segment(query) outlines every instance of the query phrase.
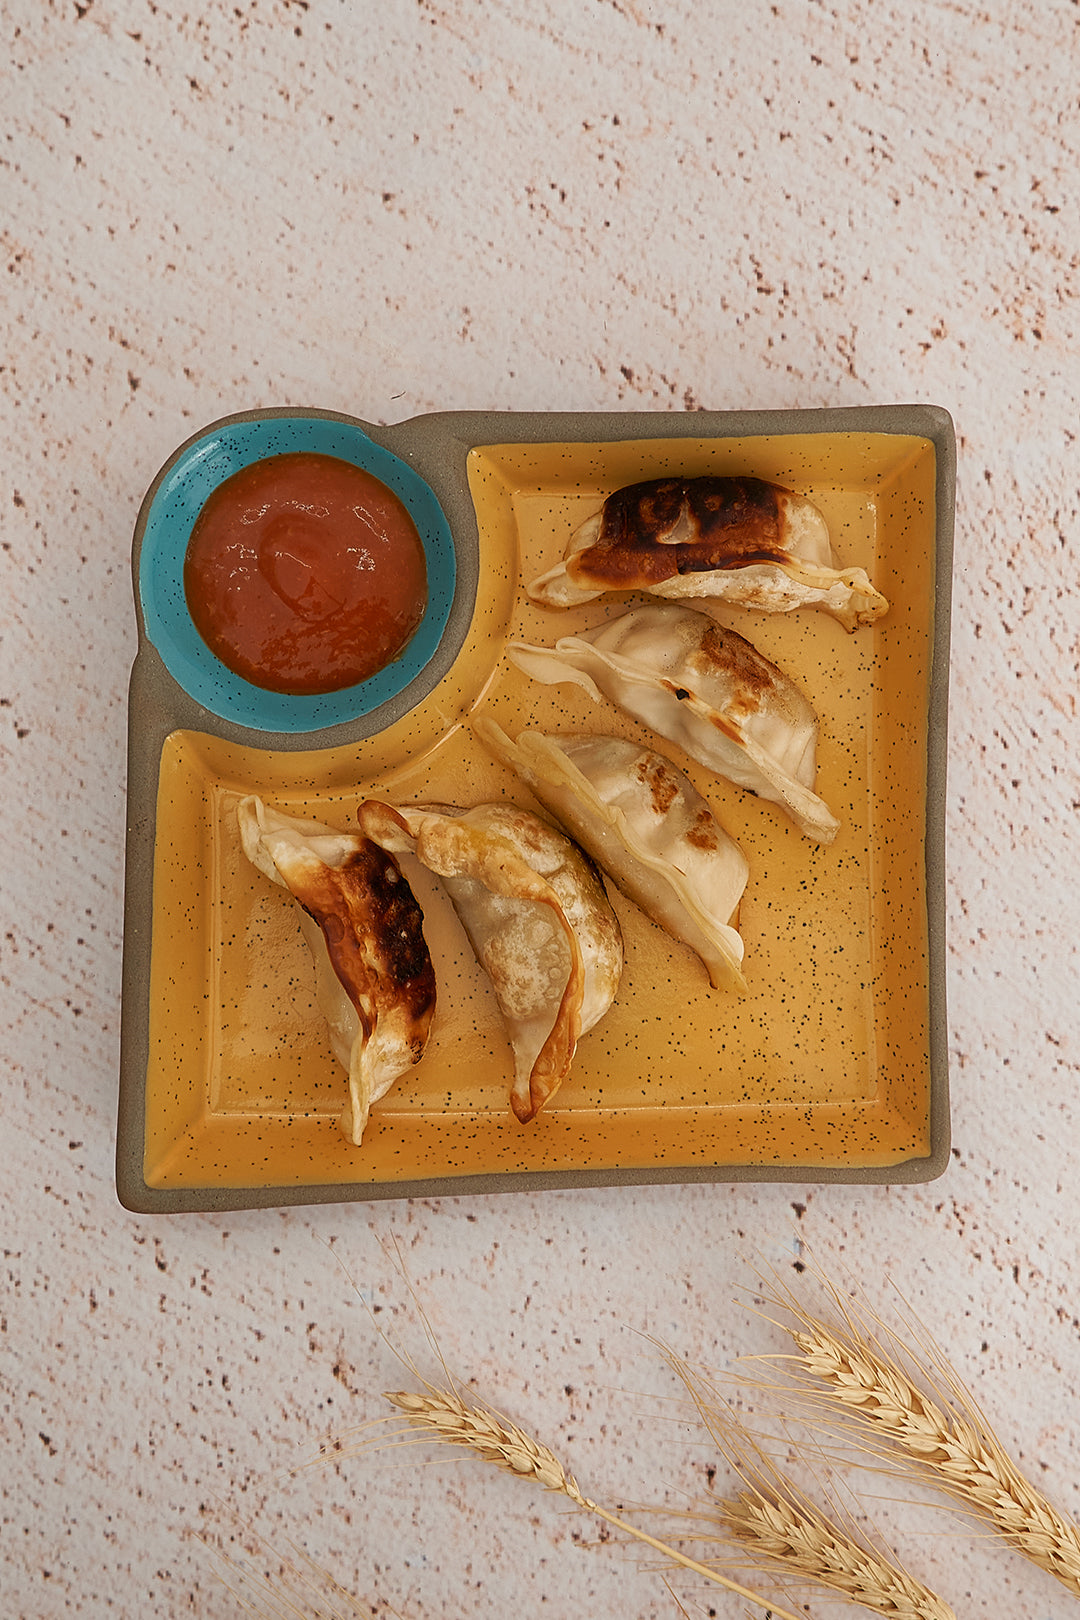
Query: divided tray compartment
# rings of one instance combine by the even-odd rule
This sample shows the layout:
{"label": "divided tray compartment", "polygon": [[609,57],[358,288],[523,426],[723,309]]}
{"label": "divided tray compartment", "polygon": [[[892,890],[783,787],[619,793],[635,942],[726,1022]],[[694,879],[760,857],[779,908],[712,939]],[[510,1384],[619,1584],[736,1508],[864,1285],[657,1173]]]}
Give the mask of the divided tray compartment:
{"label": "divided tray compartment", "polygon": [[[158,1213],[559,1187],[705,1181],[908,1182],[933,1180],[948,1163],[949,1121],[944,952],[944,811],[955,442],[949,415],[935,406],[903,405],[826,411],[615,414],[440,413],[383,428],[332,412],[291,410],[242,413],[210,426],[171,457],[144,500],[132,547],[139,643],[130,685],[127,874],[116,1190],[125,1208]],[[375,1107],[361,1147],[351,1147],[337,1125],[346,1086],[314,1001],[314,976],[291,898],[246,863],[235,827],[236,800],[254,791],[285,811],[348,827],[362,798],[470,804],[493,798],[534,806],[521,782],[487,755],[468,722],[481,709],[507,730],[601,731],[648,740],[646,731],[572,687],[530,683],[504,657],[508,639],[551,642],[625,610],[626,597],[553,613],[529,602],[523,585],[560,558],[569,534],[615,486],[671,473],[751,473],[808,493],[825,512],[840,563],[863,565],[891,605],[885,617],[851,634],[820,611],[771,616],[726,607],[714,610],[801,685],[821,717],[818,789],[844,824],[833,846],[811,845],[773,807],[718,780],[661,739],[747,853],[752,871],[740,911],[748,996],[712,991],[698,959],[612,892],[626,942],[626,968],[615,1006],[579,1044],[570,1077],[535,1122],[520,1126],[507,1105],[512,1061],[493,995],[437,882],[406,857],[402,864],[421,904],[438,979],[438,1011],[426,1055]],[[309,436],[361,435],[429,491],[453,546],[440,632],[401,689],[353,714],[276,730],[216,713],[170,673],[139,587],[154,504],[194,445],[216,434],[267,432],[284,449]]]}

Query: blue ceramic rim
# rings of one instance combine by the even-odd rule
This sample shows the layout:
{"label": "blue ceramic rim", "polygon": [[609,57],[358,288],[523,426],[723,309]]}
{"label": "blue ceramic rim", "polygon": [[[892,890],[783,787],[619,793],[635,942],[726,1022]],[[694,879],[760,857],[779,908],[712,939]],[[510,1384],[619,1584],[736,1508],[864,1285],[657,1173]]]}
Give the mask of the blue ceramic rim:
{"label": "blue ceramic rim", "polygon": [[[365,716],[403,691],[431,661],[443,636],[454,599],[457,572],[454,543],[446,515],[428,484],[405,462],[370,438],[359,425],[337,417],[284,414],[222,422],[186,446],[164,473],[146,514],[139,560],[139,592],[146,633],[173,678],[193,700],[219,718],[257,731],[296,734],[336,726]],[[427,567],[428,601],[423,621],[399,657],[368,680],[336,692],[311,695],[280,694],[257,687],[231,672],[210,650],[197,631],[188,610],[183,583],[184,558],[193,525],[208,496],[233,473],[268,456],[305,450],[335,456],[367,470],[388,486],[406,505],[422,539]]]}

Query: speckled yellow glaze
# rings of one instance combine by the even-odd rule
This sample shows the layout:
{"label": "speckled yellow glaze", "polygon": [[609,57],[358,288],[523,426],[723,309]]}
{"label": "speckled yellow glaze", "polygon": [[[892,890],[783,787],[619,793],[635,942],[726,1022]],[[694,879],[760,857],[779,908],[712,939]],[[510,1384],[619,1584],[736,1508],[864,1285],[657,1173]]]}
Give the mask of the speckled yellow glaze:
{"label": "speckled yellow glaze", "polygon": [[[934,608],[935,448],[929,439],[877,433],[816,433],[747,439],[511,444],[473,449],[467,468],[480,531],[480,586],[471,632],[453,667],[421,706],[373,740],[319,752],[265,753],[195,731],[174,731],[164,746],[158,791],[144,1175],[151,1188],[376,1185],[489,1174],[740,1166],[889,1166],[929,1154],[930,1104],[928,956],[923,857],[928,697]],[[439,1008],[425,1060],[375,1107],[362,1147],[351,1148],[337,1126],[345,1086],[314,1003],[313,974],[290,899],[245,862],[232,814],[237,794],[255,790],[284,809],[348,827],[361,796],[468,804],[499,796],[529,803],[528,793],[474,741],[467,718],[481,706],[514,735],[523,726],[646,734],[571,686],[542,687],[509,668],[502,651],[509,636],[547,642],[622,610],[616,599],[557,614],[528,603],[520,585],[561,557],[568,534],[616,485],[674,470],[755,473],[809,493],[826,513],[840,563],[864,565],[891,608],[875,626],[850,635],[820,611],[770,617],[728,608],[721,615],[800,683],[821,716],[818,789],[844,825],[829,849],[805,841],[775,808],[719,781],[665,743],[746,852],[752,869],[740,916],[748,994],[743,1000],[711,989],[699,961],[615,895],[627,945],[626,973],[614,1009],[580,1044],[570,1079],[534,1124],[519,1126],[507,1107],[511,1057],[491,992],[437,883],[408,860],[439,978]]]}

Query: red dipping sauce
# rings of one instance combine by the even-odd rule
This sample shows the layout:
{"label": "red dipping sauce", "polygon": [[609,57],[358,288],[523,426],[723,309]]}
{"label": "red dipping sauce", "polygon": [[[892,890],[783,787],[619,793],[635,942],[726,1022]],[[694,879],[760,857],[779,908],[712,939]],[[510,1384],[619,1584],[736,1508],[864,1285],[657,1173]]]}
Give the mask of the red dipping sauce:
{"label": "red dipping sauce", "polygon": [[280,693],[311,694],[334,692],[369,678],[399,656],[421,622],[427,603],[426,565],[421,539],[405,505],[383,482],[348,461],[314,452],[295,452],[259,460],[226,479],[207,500],[194,525],[185,557],[184,584],[188,608],[199,634],[224,665],[254,685]]}

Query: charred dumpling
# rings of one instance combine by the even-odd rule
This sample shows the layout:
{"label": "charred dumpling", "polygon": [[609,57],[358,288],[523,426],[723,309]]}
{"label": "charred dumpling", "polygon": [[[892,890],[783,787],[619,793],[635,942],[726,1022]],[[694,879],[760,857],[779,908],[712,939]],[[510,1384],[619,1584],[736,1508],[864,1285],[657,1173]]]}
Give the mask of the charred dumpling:
{"label": "charred dumpling", "polygon": [[653,479],[617,489],[572,536],[562,562],[527,585],[530,598],[545,606],[566,609],[610,592],[638,590],[672,600],[720,599],[765,612],[788,612],[801,607],[822,608],[850,630],[873,621],[887,610],[887,603],[860,567],[837,568],[824,515],[809,498],[759,478],[704,475]]}
{"label": "charred dumpling", "polygon": [[394,856],[363,835],[341,833],[321,823],[282,815],[252,795],[239,802],[237,817],[244,851],[251,863],[298,901],[300,925],[315,964],[317,1002],[327,1023],[333,1053],[348,1071],[348,1097],[341,1116],[341,1128],[354,1145],[360,1144],[372,1105],[423,1055],[436,1003],[436,978],[422,929],[423,914]]}
{"label": "charred dumpling", "polygon": [[790,679],[741,636],[691,608],[656,603],[638,607],[591,630],[560,639],[552,649],[514,641],[507,648],[512,663],[541,683],[574,682],[596,701],[606,698],[727,780],[781,806],[807,838],[830,844],[840,824],[815,790],[818,720],[810,703]]}
{"label": "charred dumpling", "polygon": [[513,1112],[522,1124],[532,1120],[568,1076],[578,1039],[598,1022],[613,1002],[624,966],[621,930],[595,868],[569,838],[528,811],[499,803],[461,810],[420,806],[398,807],[369,799],[357,811],[361,830],[387,851],[412,853],[441,880],[497,997],[514,1054],[515,1070],[510,1099]]}

